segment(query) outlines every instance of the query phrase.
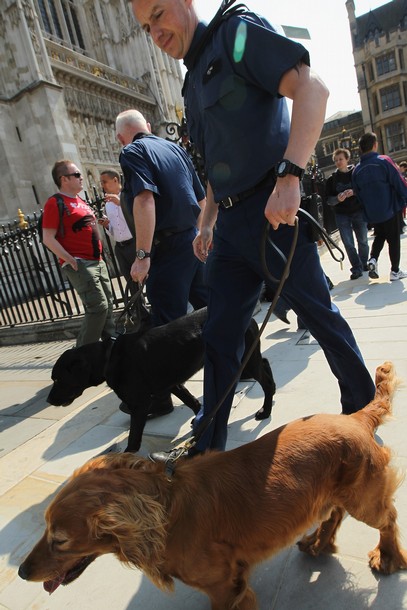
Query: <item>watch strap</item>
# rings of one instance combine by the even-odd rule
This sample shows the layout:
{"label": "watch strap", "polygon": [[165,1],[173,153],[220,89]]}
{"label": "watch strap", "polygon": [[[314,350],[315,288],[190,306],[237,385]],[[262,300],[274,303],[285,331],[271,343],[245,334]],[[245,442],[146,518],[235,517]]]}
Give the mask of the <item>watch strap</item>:
{"label": "watch strap", "polygon": [[284,177],[288,174],[298,177],[300,181],[302,180],[305,172],[305,170],[287,159],[283,159],[275,165],[275,171],[276,177]]}
{"label": "watch strap", "polygon": [[137,251],[136,249],[136,257],[140,260],[142,260],[151,256],[151,252],[147,252],[142,249],[138,249]]}

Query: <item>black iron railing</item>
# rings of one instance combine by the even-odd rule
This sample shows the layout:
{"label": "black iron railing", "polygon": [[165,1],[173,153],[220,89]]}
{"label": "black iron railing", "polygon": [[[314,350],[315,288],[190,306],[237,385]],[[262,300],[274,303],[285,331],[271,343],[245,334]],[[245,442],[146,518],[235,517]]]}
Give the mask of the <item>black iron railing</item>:
{"label": "black iron railing", "polygon": [[[82,304],[75,291],[64,276],[55,256],[40,242],[37,229],[39,214],[35,213],[19,221],[1,226],[0,239],[0,328],[39,322],[53,321],[60,319],[72,318],[83,314]],[[123,307],[125,296],[125,281],[120,273],[114,253],[113,245],[108,234],[101,228],[103,247],[103,257],[107,265],[111,282],[115,309]]]}

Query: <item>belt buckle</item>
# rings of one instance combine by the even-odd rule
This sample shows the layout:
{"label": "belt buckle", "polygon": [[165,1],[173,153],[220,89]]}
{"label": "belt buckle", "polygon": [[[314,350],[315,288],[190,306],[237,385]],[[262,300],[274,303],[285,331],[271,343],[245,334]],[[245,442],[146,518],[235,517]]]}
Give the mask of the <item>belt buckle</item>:
{"label": "belt buckle", "polygon": [[222,200],[222,204],[225,209],[231,208],[233,206],[233,202],[232,197],[229,196]]}

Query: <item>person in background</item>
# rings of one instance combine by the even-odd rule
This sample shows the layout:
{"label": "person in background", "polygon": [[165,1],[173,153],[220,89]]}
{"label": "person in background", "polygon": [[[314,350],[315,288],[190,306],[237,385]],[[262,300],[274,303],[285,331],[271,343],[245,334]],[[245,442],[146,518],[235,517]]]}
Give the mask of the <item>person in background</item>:
{"label": "person in background", "polygon": [[85,313],[76,343],[76,347],[108,337],[116,333],[113,318],[113,305],[111,285],[106,265],[102,258],[102,246],[95,216],[91,208],[79,195],[83,187],[82,174],[74,162],[70,160],[60,160],[55,163],[52,170],[52,177],[64,202],[61,227],[58,205],[55,196],[50,197],[45,204],[43,214],[43,244],[58,257],[64,273],[82,300]]}
{"label": "person in background", "polygon": [[[367,262],[369,253],[368,236],[368,229],[362,203],[355,197],[352,187],[352,179],[353,165],[348,165],[350,157],[350,151],[344,148],[339,148],[334,151],[332,158],[337,169],[327,180],[326,187],[327,203],[333,207],[335,213],[336,223],[344,246],[351,265],[351,272],[350,279],[355,280],[363,276],[363,271],[367,271]],[[356,236],[357,244],[356,250],[354,236]]]}
{"label": "person in background", "polygon": [[[401,161],[399,164],[400,171],[405,181],[407,182],[407,161]],[[405,201],[405,204],[402,211],[402,220],[401,233],[405,233],[404,232],[406,225],[406,211],[407,201]]]}
{"label": "person in background", "polygon": [[123,214],[120,204],[121,181],[119,173],[113,169],[109,169],[101,172],[100,177],[102,188],[104,192],[105,206],[105,217],[98,221],[105,228],[115,241],[115,247],[114,249],[120,271],[128,283],[130,293],[134,294],[139,286],[131,279],[131,268],[134,261],[136,248],[134,239]]}
{"label": "person in background", "polygon": [[378,142],[376,134],[372,132],[368,132],[359,139],[359,146],[361,157],[352,174],[352,181],[354,193],[363,205],[367,220],[374,226],[375,235],[368,262],[369,278],[378,279],[378,259],[385,243],[387,240],[391,265],[390,276],[390,281],[396,281],[407,277],[407,272],[400,269],[400,238],[402,218],[402,213],[407,197],[407,185],[399,170],[390,157],[378,153]]}
{"label": "person in background", "polygon": [[407,180],[407,161],[402,161],[397,165],[399,165],[400,171],[403,177]]}
{"label": "person in background", "polygon": [[[152,134],[150,125],[139,111],[130,109],[119,114],[116,120],[116,136],[123,147],[119,159],[124,177],[124,199],[129,211],[133,215],[136,243],[131,270],[131,278],[138,283],[146,282],[146,293],[152,312],[153,325],[158,326],[179,318],[188,312],[190,303],[195,310],[207,305],[207,290],[204,278],[204,264],[195,257],[192,243],[197,234],[202,210],[205,206],[205,192],[189,157],[179,145]],[[157,414],[169,413],[173,408],[170,392],[155,397],[150,410]]]}
{"label": "person in background", "polygon": [[[207,449],[225,450],[228,420],[234,394],[236,377],[244,350],[244,337],[266,276],[261,259],[260,246],[267,221],[271,226],[270,236],[276,246],[287,256],[293,240],[295,219],[300,203],[300,180],[323,127],[328,91],[318,76],[310,70],[308,53],[302,45],[277,34],[266,20],[241,6],[230,8],[233,2],[223,2],[214,22],[208,26],[199,20],[192,0],[167,0],[159,5],[153,0],[131,0],[135,17],[157,46],[173,58],[183,60],[188,71],[183,90],[187,122],[191,138],[204,161],[208,178],[207,201],[198,235],[194,242],[195,253],[201,261],[207,261],[208,315],[205,327],[204,404],[195,421],[194,431],[204,416],[209,415],[228,389],[227,396],[190,453],[190,457]],[[284,298],[318,341],[339,383],[343,413],[351,413],[364,407],[373,397],[375,388],[350,329],[331,300],[315,242],[309,236],[307,223],[300,221],[298,240],[283,294]],[[267,265],[275,277],[281,277],[285,262],[268,247],[265,253]],[[293,100],[291,127],[285,97]],[[167,459],[163,454],[155,459]]]}
{"label": "person in background", "polygon": [[166,323],[188,313],[188,302],[197,310],[207,304],[207,290],[204,279],[204,266],[194,255],[192,243],[197,233],[202,209],[205,205],[205,191],[197,176],[189,157],[179,145],[152,134],[150,125],[142,114],[133,108],[119,114],[116,120],[116,136],[123,147],[119,159],[124,177],[124,192],[125,200],[134,218],[136,241],[136,250],[131,271],[132,280],[140,283],[146,280],[146,294],[152,309],[154,326]]}

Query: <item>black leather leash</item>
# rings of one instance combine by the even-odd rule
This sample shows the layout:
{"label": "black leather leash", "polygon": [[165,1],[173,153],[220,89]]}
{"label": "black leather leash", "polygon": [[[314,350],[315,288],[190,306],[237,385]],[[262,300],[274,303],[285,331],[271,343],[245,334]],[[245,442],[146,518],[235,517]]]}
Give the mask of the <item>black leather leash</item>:
{"label": "black leather leash", "polygon": [[142,297],[145,281],[140,284],[138,290],[129,298],[127,297],[132,280],[129,280],[126,285],[125,294],[125,298],[127,301],[123,310],[117,319],[115,325],[115,334],[111,336],[107,348],[104,369],[104,377],[106,378],[109,364],[113,348],[115,345],[117,338],[127,333],[127,328],[131,325],[134,330],[135,323],[134,312],[139,301]]}
{"label": "black leather leash", "polygon": [[[165,464],[165,473],[168,480],[172,478],[175,468],[176,461],[194,447],[211,424],[216,414],[229,394],[233,389],[238,381],[253,352],[259,343],[262,334],[273,312],[285,282],[289,275],[290,267],[297,243],[299,227],[298,226],[298,218],[296,217],[295,221],[293,238],[288,257],[286,257],[279,248],[275,245],[270,236],[270,224],[266,220],[260,246],[262,263],[264,271],[271,280],[278,283],[273,300],[269,307],[257,336],[255,340],[246,354],[234,378],[209,414],[206,415],[202,418],[191,437],[170,451]],[[284,262],[284,268],[281,278],[278,280],[270,274],[265,261],[265,255],[266,243],[269,243],[276,253]]]}
{"label": "black leather leash", "polygon": [[[289,275],[292,260],[298,240],[299,224],[298,216],[295,219],[294,232],[290,250],[287,258],[274,242],[270,234],[270,224],[266,221],[260,245],[260,252],[263,271],[266,277],[277,285],[273,300],[269,307],[258,334],[256,338],[241,364],[235,377],[210,413],[202,418],[192,436],[171,450],[165,464],[165,474],[168,480],[171,481],[175,468],[176,461],[184,455],[195,446],[211,424],[216,414],[229,394],[235,386],[259,341],[264,330],[275,308],[278,299],[282,291],[285,282]],[[300,208],[298,212],[314,225],[328,249],[332,257],[338,262],[342,262],[345,256],[341,249],[318,222],[306,211]],[[268,269],[266,259],[266,249],[268,243],[284,263],[283,273],[280,279],[273,276]],[[340,252],[340,258],[335,257],[333,253],[334,248]]]}
{"label": "black leather leash", "polygon": [[[330,236],[322,225],[308,212],[302,208],[299,208],[298,213],[306,218],[308,222],[312,223],[316,229],[320,236],[322,241],[324,242],[332,258],[337,262],[342,263],[345,258],[345,254],[341,248],[337,244]],[[340,258],[336,257],[333,252],[336,248],[340,254]]]}
{"label": "black leather leash", "polygon": [[134,329],[135,320],[134,313],[139,301],[142,297],[143,292],[145,284],[145,280],[138,284],[139,288],[130,298],[127,298],[128,293],[130,292],[129,288],[132,283],[132,280],[129,280],[126,285],[125,294],[125,298],[127,301],[123,310],[118,318],[117,318],[115,326],[117,335],[126,334],[128,326],[132,325]]}

